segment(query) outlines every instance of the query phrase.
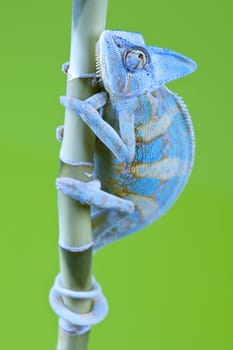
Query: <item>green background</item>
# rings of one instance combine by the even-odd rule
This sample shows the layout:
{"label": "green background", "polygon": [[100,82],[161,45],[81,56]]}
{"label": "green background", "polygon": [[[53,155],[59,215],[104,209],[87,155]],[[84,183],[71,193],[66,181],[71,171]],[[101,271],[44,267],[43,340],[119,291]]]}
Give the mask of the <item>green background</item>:
{"label": "green background", "polygon": [[[114,349],[137,350],[141,349],[176,350],[233,350],[233,316],[232,249],[233,169],[232,64],[233,60],[232,37],[232,2],[228,0],[216,1],[198,0],[191,2],[182,0],[166,1],[110,0],[107,25],[108,29],[118,29],[141,32],[149,45],[166,47],[182,53],[198,61],[198,70],[192,75],[172,83],[169,87],[183,97],[192,115],[196,133],[197,146],[195,167],[187,187],[179,200],[165,216],[141,232],[115,244],[98,253],[94,260],[95,276],[102,286],[110,306],[110,312],[106,320],[92,329],[89,350]],[[0,290],[0,349],[55,349],[57,334],[57,318],[51,310],[48,301],[48,293],[58,269],[56,189],[54,183],[57,174],[59,146],[55,139],[55,127],[63,122],[64,109],[59,105],[58,97],[65,92],[65,77],[60,72],[61,64],[69,58],[71,2],[42,0],[35,2],[25,0],[13,3],[4,1],[1,6],[0,17],[1,47],[1,110],[1,184],[0,189],[1,219]]]}

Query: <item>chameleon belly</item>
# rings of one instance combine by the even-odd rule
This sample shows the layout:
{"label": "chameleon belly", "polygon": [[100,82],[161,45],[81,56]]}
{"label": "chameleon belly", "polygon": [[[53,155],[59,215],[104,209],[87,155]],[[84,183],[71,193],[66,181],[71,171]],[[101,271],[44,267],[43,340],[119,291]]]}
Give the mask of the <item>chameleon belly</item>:
{"label": "chameleon belly", "polygon": [[[132,200],[135,205],[135,212],[127,216],[114,212],[102,212],[97,220],[95,215],[93,219],[94,233],[96,241],[96,249],[100,246],[105,245],[110,242],[128,235],[155,221],[169,209],[182,191],[186,183],[192,169],[194,153],[193,130],[190,117],[186,108],[181,99],[163,86],[151,94],[135,97],[135,110],[133,111],[135,118],[136,151],[133,161],[129,163],[120,162],[101,142],[97,140],[95,155],[95,177],[101,181],[102,189],[119,197]],[[117,119],[114,115],[114,101],[112,107],[110,101],[110,105],[107,109],[106,121],[112,125],[117,130]],[[101,224],[101,218],[105,222]]]}

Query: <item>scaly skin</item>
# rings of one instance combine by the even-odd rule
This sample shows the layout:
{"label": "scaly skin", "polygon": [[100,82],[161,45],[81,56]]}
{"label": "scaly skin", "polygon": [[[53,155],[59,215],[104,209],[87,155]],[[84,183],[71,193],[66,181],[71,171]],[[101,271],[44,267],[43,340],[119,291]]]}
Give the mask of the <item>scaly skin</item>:
{"label": "scaly skin", "polygon": [[[142,36],[137,33],[131,33],[116,31],[104,31],[97,44],[97,78],[104,88],[105,92],[97,94],[85,101],[81,101],[68,97],[64,97],[60,100],[64,106],[71,109],[85,121],[97,136],[96,147],[94,157],[94,181],[87,185],[72,179],[60,178],[57,182],[58,189],[81,202],[91,205],[92,209],[93,239],[95,250],[136,231],[156,220],[167,211],[178,197],[186,184],[192,168],[194,156],[194,135],[191,120],[186,107],[181,99],[166,88],[165,83],[191,73],[196,67],[195,63],[186,57],[166,49],[145,46]],[[104,105],[103,118],[97,111]]]}

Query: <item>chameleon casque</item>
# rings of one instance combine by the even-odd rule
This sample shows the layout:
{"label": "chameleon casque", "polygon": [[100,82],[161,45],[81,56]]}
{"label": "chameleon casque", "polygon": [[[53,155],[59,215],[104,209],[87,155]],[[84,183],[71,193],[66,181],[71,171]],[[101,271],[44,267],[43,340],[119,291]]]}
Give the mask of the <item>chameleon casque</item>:
{"label": "chameleon casque", "polygon": [[61,102],[65,107],[70,109],[86,123],[97,136],[94,158],[93,175],[91,181],[86,183],[70,178],[57,178],[57,188],[69,196],[91,207],[94,249],[95,251],[103,246],[137,231],[157,219],[169,209],[182,191],[188,179],[193,165],[194,155],[194,134],[190,116],[186,107],[181,98],[167,89],[164,84],[193,72],[197,65],[190,59],[170,50],[156,47],[146,46],[140,33],[106,30],[101,35],[96,47],[96,78],[103,91],[92,96],[84,101],[69,97],[61,97]]}

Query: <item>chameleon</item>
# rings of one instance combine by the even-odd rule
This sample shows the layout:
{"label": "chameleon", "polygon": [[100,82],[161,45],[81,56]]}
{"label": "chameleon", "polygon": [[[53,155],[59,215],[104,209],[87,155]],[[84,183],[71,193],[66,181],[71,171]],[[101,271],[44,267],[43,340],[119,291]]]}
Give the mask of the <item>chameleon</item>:
{"label": "chameleon", "polygon": [[[193,166],[195,148],[194,133],[191,119],[188,110],[181,97],[170,91],[164,84],[193,72],[196,68],[196,63],[189,58],[168,49],[145,45],[143,37],[140,33],[120,31],[104,30],[101,35],[96,45],[96,72],[93,73],[100,87],[100,91],[84,101],[68,96],[61,96],[60,101],[65,108],[70,109],[89,126],[96,136],[96,142],[90,182],[83,182],[70,178],[58,178],[56,182],[57,189],[61,191],[66,195],[80,202],[91,206],[91,219],[93,231],[93,244],[95,252],[106,245],[140,230],[158,219],[171,207],[182,191],[187,182]],[[62,138],[60,129],[58,138]]]}

